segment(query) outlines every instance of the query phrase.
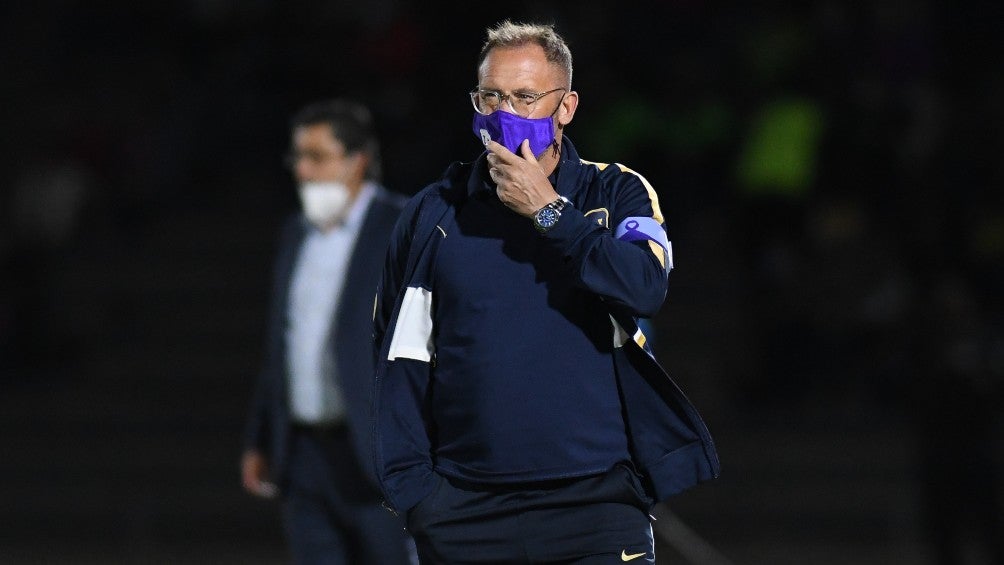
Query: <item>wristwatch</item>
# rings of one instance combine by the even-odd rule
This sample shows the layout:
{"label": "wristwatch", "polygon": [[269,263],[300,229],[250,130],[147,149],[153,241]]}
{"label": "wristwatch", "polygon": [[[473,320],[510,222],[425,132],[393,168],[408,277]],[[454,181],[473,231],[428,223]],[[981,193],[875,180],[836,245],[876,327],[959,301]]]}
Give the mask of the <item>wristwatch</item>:
{"label": "wristwatch", "polygon": [[559,196],[556,200],[539,209],[533,216],[533,225],[540,233],[544,233],[551,229],[558,221],[564,208],[571,202],[563,196]]}

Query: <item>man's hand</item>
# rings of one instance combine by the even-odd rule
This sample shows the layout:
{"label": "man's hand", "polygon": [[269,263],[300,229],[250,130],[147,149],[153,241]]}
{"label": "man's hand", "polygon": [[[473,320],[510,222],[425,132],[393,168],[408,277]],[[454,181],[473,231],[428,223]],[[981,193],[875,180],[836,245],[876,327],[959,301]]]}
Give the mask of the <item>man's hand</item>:
{"label": "man's hand", "polygon": [[497,186],[496,193],[501,202],[518,214],[530,219],[536,211],[557,199],[558,195],[544,173],[529,147],[529,142],[525,139],[520,147],[521,156],[514,154],[502,145],[494,141],[489,141],[486,147],[489,151],[487,158],[489,166],[489,175]]}
{"label": "man's hand", "polygon": [[245,490],[253,495],[265,498],[272,498],[276,496],[278,492],[277,487],[269,481],[269,475],[267,459],[261,452],[252,449],[244,452],[241,461],[241,468],[242,484]]}

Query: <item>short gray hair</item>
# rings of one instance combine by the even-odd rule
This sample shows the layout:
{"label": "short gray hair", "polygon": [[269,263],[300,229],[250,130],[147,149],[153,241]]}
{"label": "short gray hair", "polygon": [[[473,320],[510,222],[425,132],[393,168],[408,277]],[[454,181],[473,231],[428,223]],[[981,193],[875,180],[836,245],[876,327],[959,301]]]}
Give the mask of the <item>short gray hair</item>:
{"label": "short gray hair", "polygon": [[537,44],[543,48],[547,60],[562,69],[567,79],[567,85],[570,89],[572,76],[572,58],[570,50],[566,42],[554,29],[554,25],[519,23],[514,23],[507,19],[496,25],[487,29],[487,39],[481,49],[478,59],[478,67],[482,64],[492,49],[502,47],[518,47],[528,44]]}

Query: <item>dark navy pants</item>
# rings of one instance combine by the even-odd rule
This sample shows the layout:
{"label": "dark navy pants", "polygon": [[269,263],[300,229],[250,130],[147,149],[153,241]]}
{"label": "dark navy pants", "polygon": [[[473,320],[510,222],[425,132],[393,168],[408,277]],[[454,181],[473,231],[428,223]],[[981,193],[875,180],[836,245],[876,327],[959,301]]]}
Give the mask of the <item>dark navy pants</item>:
{"label": "dark navy pants", "polygon": [[403,521],[386,510],[375,487],[365,479],[356,459],[347,430],[341,429],[322,431],[298,428],[293,432],[288,472],[288,484],[285,490],[282,513],[287,537],[294,563],[298,565],[355,565],[359,564],[406,565],[412,561],[413,553],[412,543],[404,529]]}
{"label": "dark navy pants", "polygon": [[638,476],[627,466],[619,465],[606,474],[584,478],[509,485],[474,484],[448,477],[441,477],[436,489],[407,514],[407,525],[414,538],[421,565],[555,563],[586,565],[622,563],[654,564],[654,543],[649,514],[653,501],[644,493]]}

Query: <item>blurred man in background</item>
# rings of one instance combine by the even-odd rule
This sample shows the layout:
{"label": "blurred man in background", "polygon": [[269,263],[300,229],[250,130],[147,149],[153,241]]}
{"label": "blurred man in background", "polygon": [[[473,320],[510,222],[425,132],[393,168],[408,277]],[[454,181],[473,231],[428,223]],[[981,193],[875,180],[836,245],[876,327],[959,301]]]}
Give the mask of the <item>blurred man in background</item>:
{"label": "blurred man in background", "polygon": [[379,148],[369,110],[348,100],[318,102],[301,110],[292,120],[292,150],[289,157],[303,209],[283,226],[275,269],[265,357],[250,413],[241,465],[243,487],[253,495],[282,498],[285,529],[294,561],[299,564],[407,564],[409,540],[400,521],[381,507],[381,498],[373,477],[368,443],[370,394],[373,375],[371,335],[373,296],[388,238],[402,207],[403,198],[394,197],[378,184],[380,176]]}

